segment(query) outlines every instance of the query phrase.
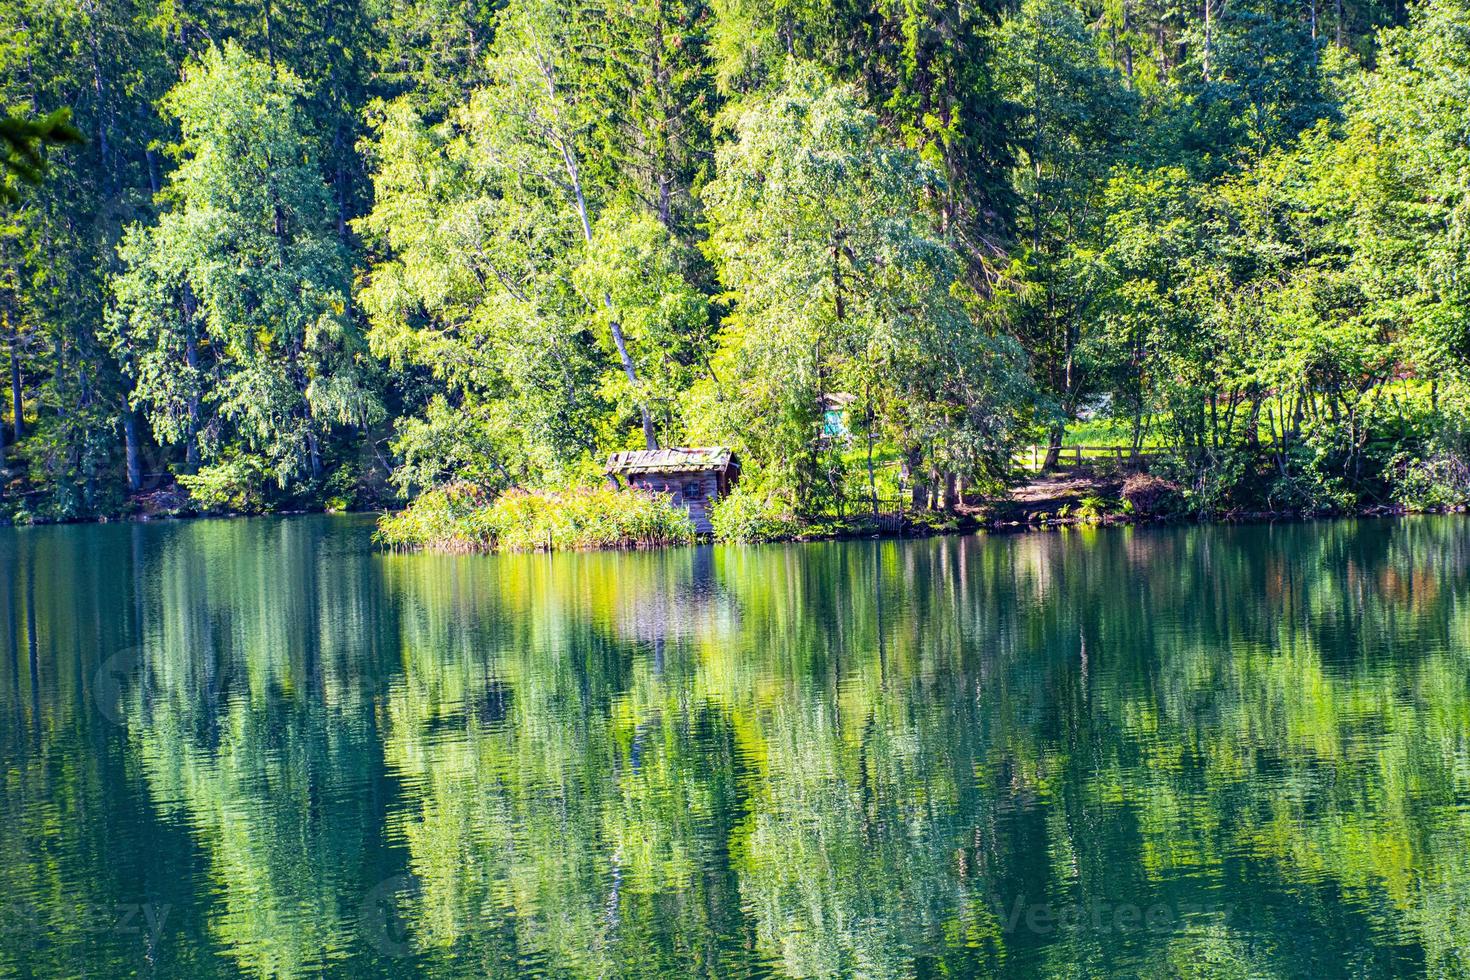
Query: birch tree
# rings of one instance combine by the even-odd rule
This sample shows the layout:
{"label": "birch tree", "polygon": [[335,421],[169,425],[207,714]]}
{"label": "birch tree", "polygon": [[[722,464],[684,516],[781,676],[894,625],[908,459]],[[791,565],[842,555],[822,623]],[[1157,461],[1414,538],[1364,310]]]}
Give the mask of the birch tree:
{"label": "birch tree", "polygon": [[113,336],[119,353],[125,350],[138,404],[147,412],[156,435],[165,442],[187,441],[205,468],[199,487],[218,479],[237,486],[269,474],[283,490],[324,476],[324,443],[337,427],[365,425],[379,413],[358,331],[348,310],[351,271],[334,228],[335,208],[299,116],[302,87],[290,72],[253,59],[233,44],[206,52],[164,102],[180,126],[179,163],[167,189],[170,205],[153,226],[133,228],[120,253],[126,266],[116,285],[119,302]]}

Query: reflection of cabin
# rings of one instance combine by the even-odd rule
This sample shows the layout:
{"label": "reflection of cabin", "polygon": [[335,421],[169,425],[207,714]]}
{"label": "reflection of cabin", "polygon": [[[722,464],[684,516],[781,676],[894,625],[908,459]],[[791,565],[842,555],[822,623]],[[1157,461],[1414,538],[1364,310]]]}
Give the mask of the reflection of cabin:
{"label": "reflection of cabin", "polygon": [[614,453],[609,460],[606,471],[610,476],[625,478],[627,486],[671,495],[673,504],[688,511],[698,533],[709,534],[712,530],[709,518],[710,505],[728,493],[738,479],[740,468],[731,450],[723,447],[675,448]]}

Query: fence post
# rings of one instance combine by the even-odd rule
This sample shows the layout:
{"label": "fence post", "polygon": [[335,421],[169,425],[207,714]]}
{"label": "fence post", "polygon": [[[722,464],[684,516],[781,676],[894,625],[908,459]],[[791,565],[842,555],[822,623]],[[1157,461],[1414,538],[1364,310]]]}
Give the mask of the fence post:
{"label": "fence post", "polygon": [[1083,460],[1083,447],[1079,444],[1076,448],[1075,454],[1076,466],[1081,467]]}

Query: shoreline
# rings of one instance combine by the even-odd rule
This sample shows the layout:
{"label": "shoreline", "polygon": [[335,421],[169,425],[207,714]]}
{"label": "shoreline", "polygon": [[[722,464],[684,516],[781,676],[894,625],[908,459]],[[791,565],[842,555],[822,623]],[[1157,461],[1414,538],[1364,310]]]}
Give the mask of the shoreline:
{"label": "shoreline", "polygon": [[1012,517],[964,515],[954,527],[906,527],[899,531],[857,530],[827,534],[819,533],[775,539],[771,542],[816,542],[838,540],[879,539],[918,539],[979,533],[1010,535],[1078,528],[1236,525],[1291,523],[1463,513],[1470,509],[1463,505],[1418,510],[1399,505],[1372,505],[1350,511],[1332,512],[1286,511],[1233,511],[1211,516],[1167,515],[1141,517],[1123,514],[1108,514],[1096,518],[1066,517],[1045,514],[1035,515],[1037,519],[1019,520]]}
{"label": "shoreline", "polygon": [[[1273,524],[1470,512],[1465,504],[1415,510],[1403,505],[1373,504],[1347,511],[1237,510],[1203,517],[1177,514],[1143,516],[1115,513],[1084,517],[1037,511],[1020,516],[1015,513],[987,513],[985,508],[1014,506],[1012,500],[970,508],[953,515],[930,511],[937,523],[913,522],[907,515],[899,529],[864,526],[856,522],[851,526],[827,529],[813,528],[810,532],[746,542],[718,542],[705,535],[692,544],[717,544],[812,543],[849,540],[915,540],[980,533],[1011,535],[1074,528],[1136,526]],[[381,509],[303,509],[257,513],[198,513],[106,516],[66,521],[41,521],[18,523],[0,518],[0,528],[56,527],[98,524],[147,524],[282,517],[323,516],[373,516],[379,519],[395,512]],[[399,553],[474,554],[516,553],[511,551],[459,549],[426,545],[408,548],[378,548]],[[623,546],[568,549],[535,549],[542,551],[638,551],[690,546],[683,543],[638,543]]]}

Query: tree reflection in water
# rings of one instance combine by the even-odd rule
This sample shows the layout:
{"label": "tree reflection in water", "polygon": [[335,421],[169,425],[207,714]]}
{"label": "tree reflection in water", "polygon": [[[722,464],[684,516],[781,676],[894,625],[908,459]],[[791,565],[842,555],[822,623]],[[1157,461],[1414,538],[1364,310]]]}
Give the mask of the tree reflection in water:
{"label": "tree reflection in water", "polygon": [[[4,778],[1,886],[29,916],[0,943],[0,973],[118,967],[296,977],[335,967],[351,975],[755,975],[887,977],[990,974],[1280,975],[1464,971],[1470,939],[1470,655],[1464,522],[1457,518],[1262,527],[1087,531],[1007,537],[485,558],[373,554],[363,521],[311,519],[4,532]],[[75,912],[150,900],[172,910],[157,937],[85,926]],[[397,931],[386,938],[374,902],[386,895]]]}

